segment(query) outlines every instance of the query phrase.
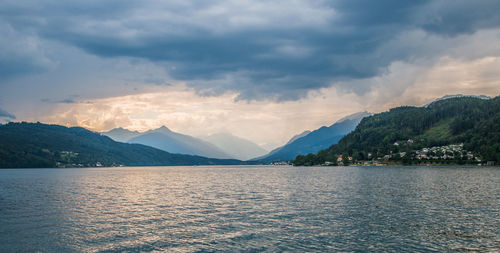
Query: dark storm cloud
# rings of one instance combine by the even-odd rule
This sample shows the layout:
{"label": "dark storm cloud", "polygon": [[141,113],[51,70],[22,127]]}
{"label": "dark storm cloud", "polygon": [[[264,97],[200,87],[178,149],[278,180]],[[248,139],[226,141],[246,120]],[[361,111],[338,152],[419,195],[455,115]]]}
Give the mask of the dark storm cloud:
{"label": "dark storm cloud", "polygon": [[429,32],[451,36],[466,33],[472,33],[481,28],[487,28],[498,27],[500,23],[500,15],[497,14],[500,7],[500,1],[494,0],[481,0],[475,1],[459,0],[457,1],[437,1],[431,2],[427,8],[419,10],[418,22],[422,28]]}
{"label": "dark storm cloud", "polygon": [[12,114],[0,108],[0,118],[3,118],[16,119],[15,115]]}
{"label": "dark storm cloud", "polygon": [[0,81],[3,80],[21,76],[27,73],[38,73],[46,71],[50,66],[52,64],[50,60],[45,57],[43,50],[40,46],[38,38],[29,33],[22,33],[14,29],[10,24],[2,22],[2,19],[0,15],[0,30],[1,34],[0,39]]}
{"label": "dark storm cloud", "polygon": [[393,62],[418,56],[420,52],[408,49],[392,50],[384,46],[406,31],[418,29],[440,36],[455,36],[485,28],[497,27],[500,23],[499,15],[500,1],[350,1],[298,2],[291,7],[272,1],[247,3],[244,7],[239,2],[225,1],[180,2],[175,4],[158,1],[50,1],[30,3],[15,1],[4,1],[0,6],[1,21],[14,28],[16,32],[23,32],[77,47],[89,53],[103,57],[130,57],[146,59],[164,66],[173,78],[186,81],[203,94],[219,94],[229,90],[240,92],[240,99],[274,98],[279,100],[298,99],[310,90],[326,87],[339,80],[369,78],[380,74]]}

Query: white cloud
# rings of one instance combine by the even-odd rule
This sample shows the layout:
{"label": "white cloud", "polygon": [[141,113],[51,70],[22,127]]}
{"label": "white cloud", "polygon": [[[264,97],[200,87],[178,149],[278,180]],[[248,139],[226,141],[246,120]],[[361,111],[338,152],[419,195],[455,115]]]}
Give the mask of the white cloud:
{"label": "white cloud", "polygon": [[[421,106],[431,101],[436,98],[449,94],[488,95],[494,97],[500,95],[500,72],[496,71],[500,68],[500,57],[487,56],[482,58],[470,60],[462,58],[452,58],[448,56],[444,56],[434,61],[422,61],[417,63],[411,64],[407,62],[395,62],[390,65],[386,73],[380,76],[368,79],[351,81],[339,85],[342,87],[351,87],[347,90],[341,90],[346,94],[353,94],[351,90],[358,86],[367,87],[371,87],[369,91],[355,97],[359,103],[365,105],[368,110],[374,112],[384,111],[396,106],[407,105]],[[331,90],[336,88],[332,88],[323,90],[326,94]]]}

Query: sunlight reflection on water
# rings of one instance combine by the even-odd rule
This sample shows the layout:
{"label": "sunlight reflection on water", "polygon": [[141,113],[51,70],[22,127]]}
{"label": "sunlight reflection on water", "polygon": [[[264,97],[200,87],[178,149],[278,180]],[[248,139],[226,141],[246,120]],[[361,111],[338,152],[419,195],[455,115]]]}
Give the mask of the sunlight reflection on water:
{"label": "sunlight reflection on water", "polygon": [[499,250],[500,168],[462,168],[428,167],[414,168],[382,167],[378,168],[360,167],[324,167],[308,168],[244,166],[240,167],[215,166],[211,167],[139,167],[121,168],[0,170],[0,243],[2,252],[29,251],[174,251],[186,252],[199,251],[350,251],[400,251]]}

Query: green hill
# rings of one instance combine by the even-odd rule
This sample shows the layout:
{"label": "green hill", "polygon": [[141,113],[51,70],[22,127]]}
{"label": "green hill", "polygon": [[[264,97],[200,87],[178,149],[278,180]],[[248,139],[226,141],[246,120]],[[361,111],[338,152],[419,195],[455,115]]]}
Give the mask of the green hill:
{"label": "green hill", "polygon": [[[394,108],[387,112],[380,113],[363,119],[354,131],[343,138],[336,144],[325,150],[320,151],[316,154],[310,154],[306,156],[297,156],[294,161],[295,165],[337,164],[337,160],[343,164],[355,163],[361,161],[377,161],[387,163],[395,163],[412,164],[425,162],[446,163],[473,163],[491,161],[500,163],[500,97],[487,100],[469,97],[447,99],[435,102],[425,107],[413,107],[407,106]],[[451,144],[463,144],[463,146],[452,148]],[[338,156],[342,155],[341,161]]]}
{"label": "green hill", "polygon": [[0,126],[0,168],[71,167],[116,166],[122,165],[132,166],[175,165],[200,165],[223,164],[242,164],[240,160],[224,159],[213,159],[197,156],[173,154],[150,147],[138,144],[129,144],[116,142],[106,136],[78,127],[69,128],[62,126],[37,123],[24,123],[11,123]]}

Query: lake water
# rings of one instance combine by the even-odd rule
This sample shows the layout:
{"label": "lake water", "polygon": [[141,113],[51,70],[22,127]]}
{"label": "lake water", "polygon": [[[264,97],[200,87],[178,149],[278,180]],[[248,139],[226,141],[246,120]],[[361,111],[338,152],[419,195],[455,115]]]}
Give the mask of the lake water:
{"label": "lake water", "polygon": [[0,170],[0,252],[110,252],[167,251],[171,252],[252,251],[359,251],[422,251],[487,251],[498,252],[500,248],[500,168],[484,167],[313,167],[217,166],[213,167],[138,167],[71,169],[38,169]]}

